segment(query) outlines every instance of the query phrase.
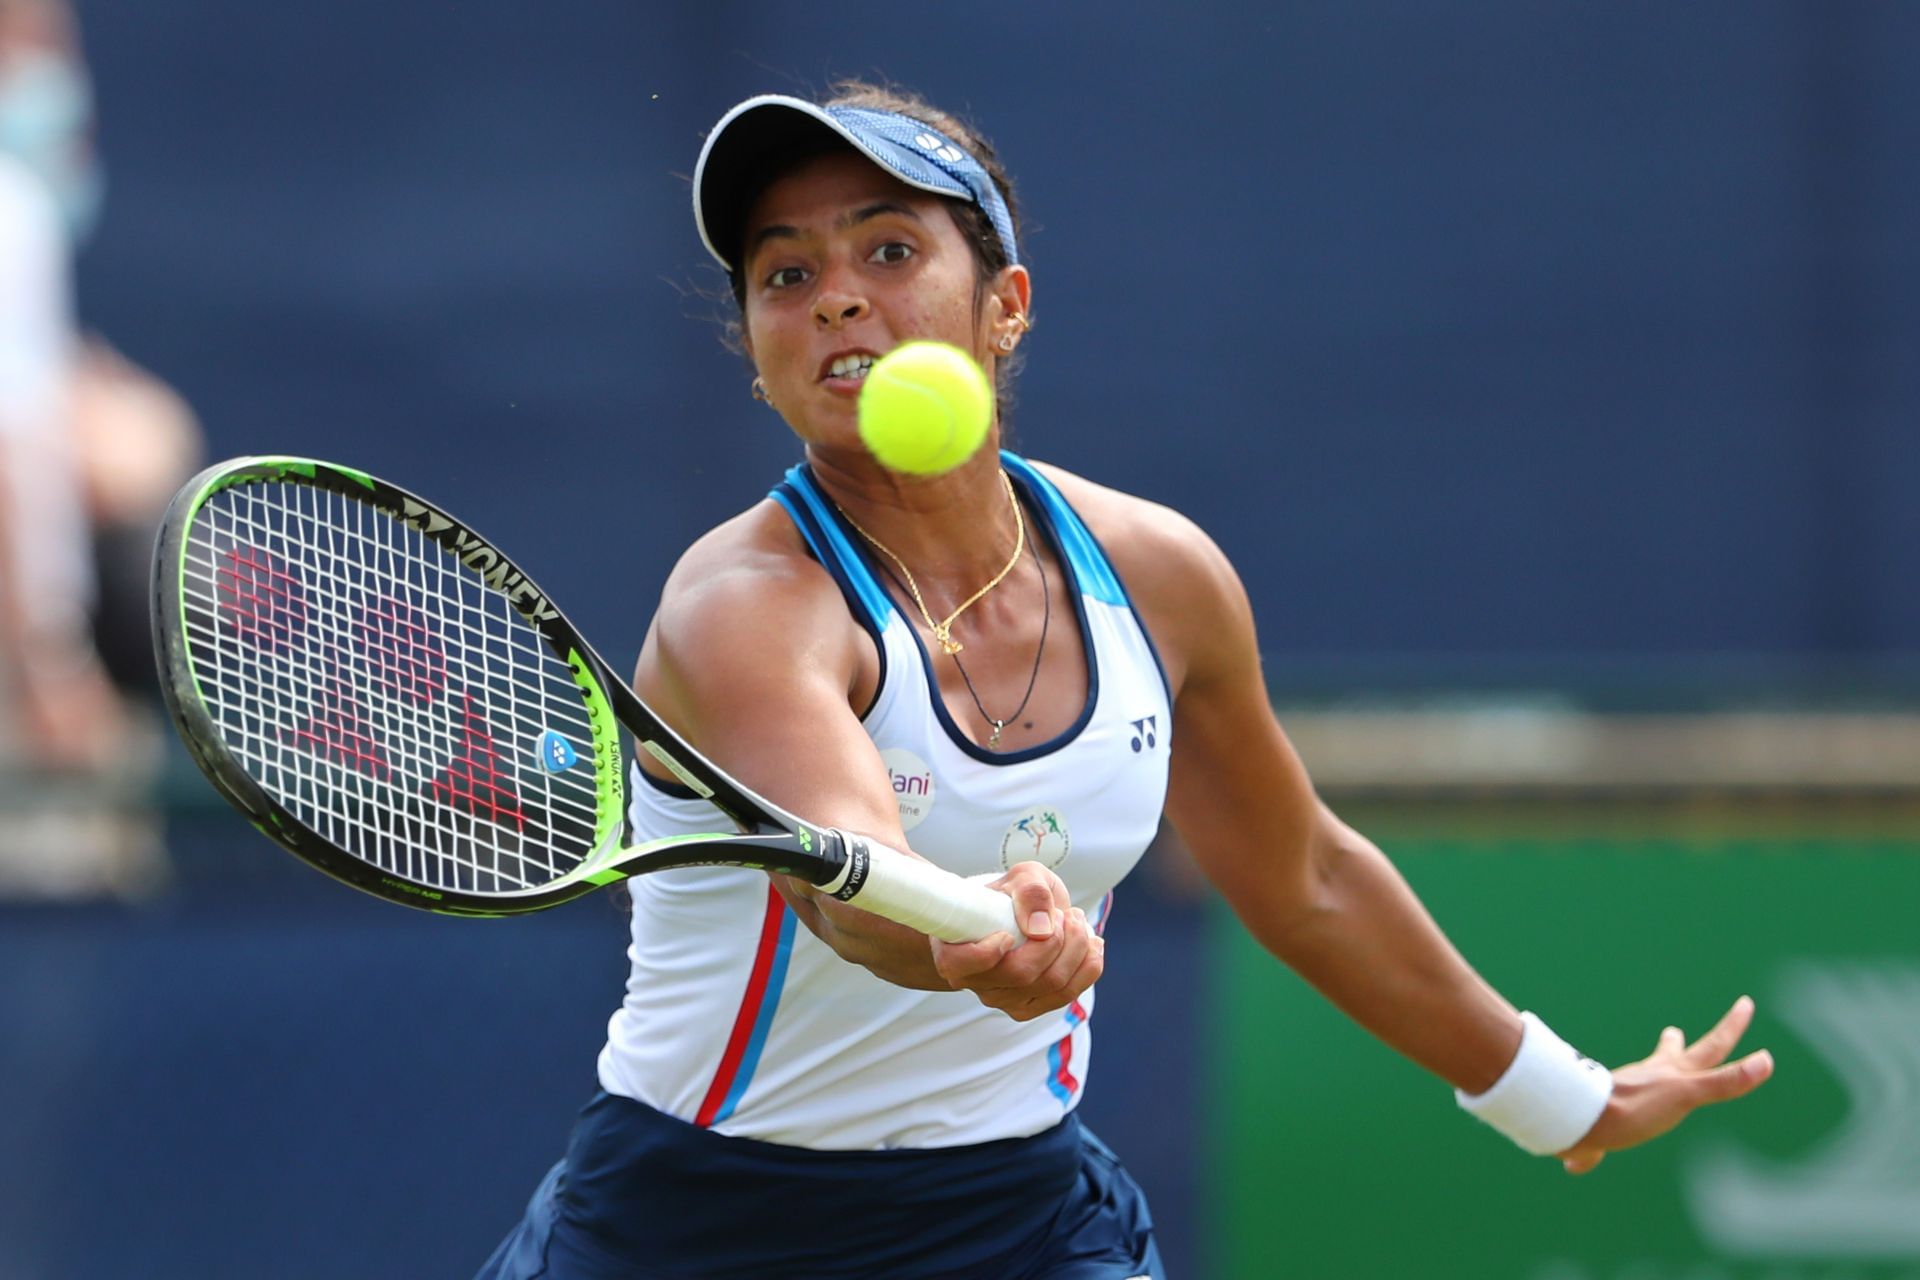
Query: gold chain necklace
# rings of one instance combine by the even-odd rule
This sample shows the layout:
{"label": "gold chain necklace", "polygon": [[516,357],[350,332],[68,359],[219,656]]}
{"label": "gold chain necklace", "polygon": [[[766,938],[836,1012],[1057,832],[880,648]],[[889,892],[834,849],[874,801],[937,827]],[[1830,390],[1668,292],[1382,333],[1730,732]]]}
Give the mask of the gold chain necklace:
{"label": "gold chain necklace", "polygon": [[982,587],[958,606],[942,621],[937,622],[932,618],[912,573],[898,555],[862,527],[835,502],[835,508],[853,529],[899,568],[909,593],[934,637],[946,654],[953,655],[960,653],[965,645],[951,637],[951,627],[961,614],[1000,584],[1016,566],[1024,551],[1025,531],[1023,515],[1007,473],[1002,469],[1000,477],[1016,522],[1016,546],[1007,564]]}
{"label": "gold chain necklace", "polygon": [[[1005,718],[996,718],[987,711],[966,669],[957,655],[950,655],[962,677],[970,696],[980,715],[993,730],[985,747],[990,751],[999,751],[1002,733],[1006,726],[1019,718],[1030,702],[1043,661],[1045,644],[1048,636],[1051,610],[1051,591],[1043,557],[1036,555],[1035,560],[1043,591],[1043,618],[1036,653],[1028,684],[1020,704]],[[882,569],[903,591],[907,588],[894,570],[883,565]]]}

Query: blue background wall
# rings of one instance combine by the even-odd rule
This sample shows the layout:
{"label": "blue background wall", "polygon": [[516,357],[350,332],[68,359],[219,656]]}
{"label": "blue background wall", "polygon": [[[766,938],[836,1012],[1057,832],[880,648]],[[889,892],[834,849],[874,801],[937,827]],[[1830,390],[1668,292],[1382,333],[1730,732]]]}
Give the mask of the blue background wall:
{"label": "blue background wall", "polygon": [[[1892,3],[1205,6],[1176,16],[1148,3],[954,7],[634,4],[631,0],[282,6],[175,0],[163,6],[98,6],[89,29],[114,183],[106,227],[84,264],[86,314],[184,387],[206,416],[217,453],[312,449],[413,481],[516,547],[617,654],[637,638],[672,549],[757,496],[795,451],[777,421],[745,397],[749,372],[717,339],[724,285],[691,228],[687,181],[705,127],[749,92],[816,89],[832,75],[882,73],[978,117],[1022,183],[1039,318],[1016,418],[1022,448],[1195,513],[1248,577],[1278,676],[1348,662],[1453,669],[1525,662],[1563,677],[1594,656],[1648,662],[1741,653],[1801,671],[1920,652],[1920,429],[1920,80],[1920,8]],[[566,556],[626,528],[626,580],[596,599],[595,570]]]}

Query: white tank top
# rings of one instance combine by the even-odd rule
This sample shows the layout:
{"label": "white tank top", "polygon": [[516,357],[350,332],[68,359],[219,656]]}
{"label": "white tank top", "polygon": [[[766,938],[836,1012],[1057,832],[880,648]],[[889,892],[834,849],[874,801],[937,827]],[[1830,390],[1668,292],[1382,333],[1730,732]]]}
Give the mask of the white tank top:
{"label": "white tank top", "polygon": [[[1031,1135],[1056,1125],[1079,1101],[1090,1063],[1093,989],[1064,1010],[1022,1024],[982,1005],[972,993],[907,991],[841,959],[798,923],[763,873],[731,868],[687,868],[632,879],[631,974],[598,1066],[603,1088],[722,1134],[820,1149],[934,1148]],[[1054,486],[1021,458],[1001,455],[1039,530],[1068,569],[1068,591],[1087,643],[1088,699],[1077,721],[1055,740],[1013,753],[987,753],[959,732],[937,691],[921,639],[874,577],[874,565],[803,466],[773,492],[845,592],[851,612],[874,637],[881,663],[879,690],[863,721],[888,769],[913,851],[962,876],[996,873],[1022,860],[1051,865],[1098,928],[1110,915],[1114,890],[1156,833],[1165,795],[1171,729],[1169,693],[1157,656],[1104,552]],[[716,828],[716,812],[705,802],[635,772],[631,813],[641,839]]]}

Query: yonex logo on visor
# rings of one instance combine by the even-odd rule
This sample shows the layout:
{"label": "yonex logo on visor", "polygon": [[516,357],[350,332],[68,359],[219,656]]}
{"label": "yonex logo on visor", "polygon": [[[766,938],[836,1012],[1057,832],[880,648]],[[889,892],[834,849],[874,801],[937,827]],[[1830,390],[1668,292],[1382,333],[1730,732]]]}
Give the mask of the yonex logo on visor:
{"label": "yonex logo on visor", "polygon": [[725,115],[708,136],[696,168],[693,193],[697,227],[710,253],[730,271],[735,267],[728,257],[740,244],[746,207],[771,167],[826,129],[909,186],[936,194],[967,200],[986,214],[1009,264],[1020,262],[1011,216],[993,178],[972,155],[926,123],[890,111],[842,106],[823,107],[785,95],[764,95],[739,104]]}
{"label": "yonex logo on visor", "polygon": [[960,163],[966,158],[964,153],[937,135],[923,132],[915,138],[914,142],[920,149],[949,163]]}

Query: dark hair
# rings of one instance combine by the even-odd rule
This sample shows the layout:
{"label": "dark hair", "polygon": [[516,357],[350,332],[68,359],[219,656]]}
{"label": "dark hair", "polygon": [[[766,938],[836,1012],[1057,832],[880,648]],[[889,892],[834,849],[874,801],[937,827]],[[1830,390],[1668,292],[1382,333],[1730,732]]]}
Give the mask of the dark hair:
{"label": "dark hair", "polygon": [[[970,153],[986,171],[1002,195],[1017,238],[1019,229],[1019,211],[1012,184],[991,143],[977,130],[963,120],[936,107],[910,91],[850,79],[835,82],[823,106],[853,107],[902,115],[932,127]],[[941,197],[968,245],[976,267],[976,310],[981,289],[1008,263],[1007,253],[986,213],[972,202],[955,197]],[[809,161],[841,149],[840,144],[823,141],[819,146],[796,150],[784,158],[785,163],[766,172],[757,188],[746,195],[748,205],[776,181]],[[729,282],[736,303],[744,316],[745,302],[744,262],[729,272]],[[743,257],[735,250],[735,262]]]}

